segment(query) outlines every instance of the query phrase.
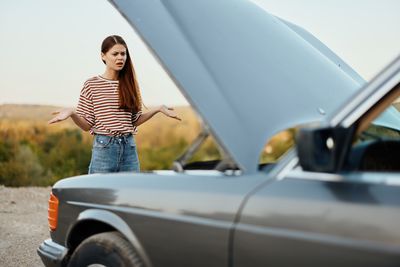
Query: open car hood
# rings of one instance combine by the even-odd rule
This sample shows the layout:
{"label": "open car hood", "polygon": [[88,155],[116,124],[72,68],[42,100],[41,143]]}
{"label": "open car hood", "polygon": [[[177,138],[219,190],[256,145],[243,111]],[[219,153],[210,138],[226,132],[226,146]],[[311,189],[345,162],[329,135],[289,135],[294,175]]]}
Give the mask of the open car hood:
{"label": "open car hood", "polygon": [[155,55],[188,100],[208,125],[217,141],[234,160],[244,172],[256,172],[260,154],[266,142],[279,131],[307,122],[320,121],[324,115],[333,111],[365,83],[363,79],[323,44],[304,29],[271,15],[250,1],[240,0],[203,0],[193,1],[171,0],[112,0],[111,2],[134,28]]}

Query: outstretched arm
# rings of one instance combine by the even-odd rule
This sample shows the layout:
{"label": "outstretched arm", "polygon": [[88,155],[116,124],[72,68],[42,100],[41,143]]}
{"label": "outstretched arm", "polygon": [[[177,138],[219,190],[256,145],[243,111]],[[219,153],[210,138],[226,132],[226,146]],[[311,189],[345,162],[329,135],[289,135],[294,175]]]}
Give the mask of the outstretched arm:
{"label": "outstretched arm", "polygon": [[141,114],[137,121],[135,121],[134,125],[137,126],[141,125],[142,124],[150,119],[156,114],[160,112],[169,117],[174,119],[181,120],[173,110],[175,110],[173,108],[163,105]]}
{"label": "outstretched arm", "polygon": [[75,124],[83,130],[86,131],[90,130],[91,126],[86,120],[76,114],[75,110],[71,108],[65,108],[56,111],[51,114],[55,115],[57,115],[47,122],[50,124],[56,123],[67,119],[71,117]]}

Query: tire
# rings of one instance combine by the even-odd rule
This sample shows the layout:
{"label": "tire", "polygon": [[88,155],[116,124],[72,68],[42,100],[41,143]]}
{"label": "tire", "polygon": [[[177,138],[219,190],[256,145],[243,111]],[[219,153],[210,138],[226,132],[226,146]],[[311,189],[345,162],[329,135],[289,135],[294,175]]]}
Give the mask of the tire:
{"label": "tire", "polygon": [[131,244],[118,232],[106,232],[91,236],[84,240],[74,251],[69,262],[68,266],[73,267],[84,267],[92,265],[96,266],[119,267],[142,267],[144,266]]}

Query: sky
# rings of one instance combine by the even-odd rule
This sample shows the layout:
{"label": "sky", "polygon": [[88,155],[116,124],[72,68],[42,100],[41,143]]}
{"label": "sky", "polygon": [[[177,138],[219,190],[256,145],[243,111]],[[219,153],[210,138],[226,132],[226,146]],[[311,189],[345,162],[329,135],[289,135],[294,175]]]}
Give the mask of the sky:
{"label": "sky", "polygon": [[[12,103],[21,104],[38,104],[64,106],[76,106],[83,83],[87,79],[104,72],[104,66],[100,59],[100,44],[106,36],[114,34],[122,36],[127,43],[133,60],[145,104],[151,106],[163,104],[170,105],[187,105],[186,100],[131,27],[113,7],[105,0],[34,0],[14,0],[12,1],[0,1],[0,51],[1,55],[0,66],[0,104]],[[251,0],[256,4],[273,14],[305,28],[329,47],[368,81],[397,56],[400,55],[400,17],[398,13],[400,6],[400,0]]]}

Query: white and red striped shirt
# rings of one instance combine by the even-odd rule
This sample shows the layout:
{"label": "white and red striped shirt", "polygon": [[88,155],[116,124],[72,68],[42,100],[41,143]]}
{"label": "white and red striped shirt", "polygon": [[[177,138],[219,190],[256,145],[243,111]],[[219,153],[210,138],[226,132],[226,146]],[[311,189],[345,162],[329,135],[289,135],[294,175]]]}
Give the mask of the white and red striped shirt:
{"label": "white and red striped shirt", "polygon": [[91,126],[90,134],[102,134],[112,136],[120,135],[129,133],[136,134],[137,132],[137,127],[132,124],[137,121],[142,112],[140,111],[134,114],[130,111],[127,111],[119,108],[118,81],[106,79],[100,76],[96,76],[89,79],[85,82],[80,94],[78,105],[76,111],[77,115],[85,119]]}

